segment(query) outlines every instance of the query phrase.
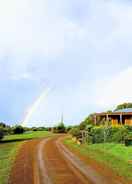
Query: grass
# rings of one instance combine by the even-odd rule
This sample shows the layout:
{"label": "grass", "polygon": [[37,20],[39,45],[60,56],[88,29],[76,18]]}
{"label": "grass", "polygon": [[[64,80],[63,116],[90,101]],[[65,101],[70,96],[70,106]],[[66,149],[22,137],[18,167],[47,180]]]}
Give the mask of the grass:
{"label": "grass", "polygon": [[13,143],[8,143],[0,144],[0,184],[7,184],[8,178],[9,178],[9,174],[11,169],[11,167],[13,163],[18,150],[20,147],[22,143],[22,142],[15,143],[11,142]]}
{"label": "grass", "polygon": [[9,175],[11,170],[12,164],[13,164],[18,151],[22,144],[23,144],[24,140],[32,139],[36,138],[47,137],[54,135],[52,133],[45,131],[33,131],[35,132],[31,132],[17,135],[11,135],[5,136],[1,143],[0,144],[0,184],[6,184],[8,183]]}
{"label": "grass", "polygon": [[132,163],[130,165],[130,160],[132,161],[132,147],[125,147],[124,145],[111,143],[99,144],[93,144],[89,145],[85,144],[80,146],[81,145],[75,144],[75,143],[71,138],[67,138],[64,140],[64,144],[68,146],[71,149],[76,151],[78,150],[80,154],[87,156],[87,157],[97,161],[98,163],[103,164],[112,169],[119,175],[129,180],[132,180]]}
{"label": "grass", "polygon": [[50,136],[54,135],[53,134],[47,131],[30,131],[32,132],[27,132],[23,134],[8,135],[4,137],[3,141],[7,142],[10,141],[8,142],[13,141],[18,141],[31,139],[45,137]]}

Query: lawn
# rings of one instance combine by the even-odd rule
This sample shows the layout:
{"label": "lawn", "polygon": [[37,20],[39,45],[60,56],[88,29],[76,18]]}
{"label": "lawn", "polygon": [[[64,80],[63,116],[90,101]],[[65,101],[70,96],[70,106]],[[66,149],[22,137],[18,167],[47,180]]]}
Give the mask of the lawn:
{"label": "lawn", "polygon": [[30,132],[26,132],[23,134],[9,135],[4,137],[3,141],[13,141],[11,140],[16,141],[25,140],[37,138],[45,137],[53,135],[51,132],[45,131],[32,131]]}
{"label": "lawn", "polygon": [[11,167],[15,159],[17,153],[22,144],[23,144],[24,140],[32,139],[36,138],[47,137],[54,135],[52,133],[45,131],[33,131],[35,132],[31,132],[18,135],[11,135],[5,136],[3,140],[0,144],[0,184],[7,184],[8,182],[9,175],[10,173]]}
{"label": "lawn", "polygon": [[124,177],[129,180],[132,180],[132,163],[129,162],[132,161],[132,147],[125,147],[124,145],[120,144],[109,143],[101,144],[93,144],[89,145],[87,144],[81,145],[75,144],[75,143],[71,138],[67,138],[64,140],[64,144],[68,146],[71,149],[75,151],[78,150],[80,154],[87,156],[87,157],[97,161],[98,162],[102,164],[104,164],[110,168],[111,168],[119,175]]}

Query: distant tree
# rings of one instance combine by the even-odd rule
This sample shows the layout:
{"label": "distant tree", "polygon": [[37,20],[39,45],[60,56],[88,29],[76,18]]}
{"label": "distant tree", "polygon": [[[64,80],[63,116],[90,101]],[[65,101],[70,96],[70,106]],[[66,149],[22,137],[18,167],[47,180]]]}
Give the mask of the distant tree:
{"label": "distant tree", "polygon": [[115,110],[119,110],[127,108],[132,108],[132,103],[124,103],[120,104],[117,106]]}
{"label": "distant tree", "polygon": [[112,113],[112,110],[108,110],[105,112],[109,113]]}
{"label": "distant tree", "polygon": [[12,133],[11,132],[11,127],[10,126],[5,124],[6,123],[0,122],[0,130],[1,128],[4,133],[4,135]]}
{"label": "distant tree", "polygon": [[64,123],[62,123],[62,122],[57,125],[59,126],[54,127],[53,130],[54,133],[65,133],[66,131],[66,129]]}
{"label": "distant tree", "polygon": [[60,125],[57,126],[57,132],[60,133],[65,133],[66,128],[65,127],[64,123],[62,122],[58,124]]}
{"label": "distant tree", "polygon": [[23,127],[19,125],[20,126],[15,126],[13,129],[13,133],[16,134],[23,134],[25,130],[24,129]]}
{"label": "distant tree", "polygon": [[0,130],[0,141],[4,136],[4,131],[1,127]]}
{"label": "distant tree", "polygon": [[5,123],[1,122],[0,123],[0,127],[5,128],[7,125]]}

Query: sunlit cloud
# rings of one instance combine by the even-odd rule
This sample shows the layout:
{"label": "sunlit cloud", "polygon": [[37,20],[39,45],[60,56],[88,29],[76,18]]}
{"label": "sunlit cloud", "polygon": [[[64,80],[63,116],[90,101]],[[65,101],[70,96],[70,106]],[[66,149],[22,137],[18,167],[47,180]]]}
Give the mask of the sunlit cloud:
{"label": "sunlit cloud", "polygon": [[103,82],[102,83],[99,90],[98,91],[98,99],[96,99],[97,104],[103,107],[109,107],[109,108],[113,106],[113,105],[117,106],[115,105],[125,102],[131,102],[132,100],[132,88],[131,84],[132,76],[132,67],[128,67],[130,68],[124,70],[112,77],[112,79],[108,80],[106,80]]}

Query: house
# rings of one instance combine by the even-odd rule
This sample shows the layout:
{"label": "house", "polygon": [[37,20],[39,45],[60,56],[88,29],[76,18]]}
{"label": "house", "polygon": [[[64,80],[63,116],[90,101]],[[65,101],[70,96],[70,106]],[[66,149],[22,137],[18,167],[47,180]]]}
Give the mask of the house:
{"label": "house", "polygon": [[106,113],[108,112],[98,113],[96,113],[95,116],[94,121],[96,125],[97,122],[97,118],[100,118],[100,120],[108,121],[112,121],[111,122],[113,126],[120,125],[131,125],[132,127],[132,108],[126,108],[128,109],[123,109],[114,111],[109,113],[110,112]]}

